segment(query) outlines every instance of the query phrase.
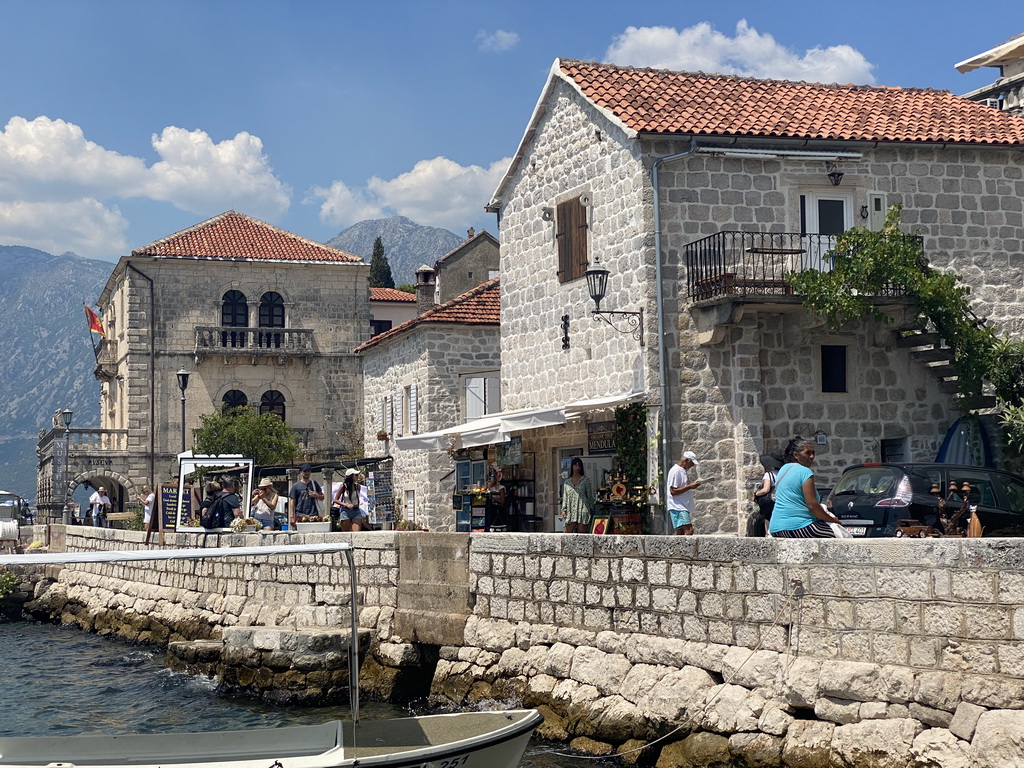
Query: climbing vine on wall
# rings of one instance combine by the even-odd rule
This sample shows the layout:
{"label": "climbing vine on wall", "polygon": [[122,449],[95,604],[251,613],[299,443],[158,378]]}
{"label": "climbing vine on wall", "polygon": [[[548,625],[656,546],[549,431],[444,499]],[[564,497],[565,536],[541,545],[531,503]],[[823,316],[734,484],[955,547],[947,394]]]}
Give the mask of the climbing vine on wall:
{"label": "climbing vine on wall", "polygon": [[630,488],[647,485],[647,408],[641,403],[633,403],[615,408],[615,443],[616,455],[614,472],[626,475],[626,485]]}

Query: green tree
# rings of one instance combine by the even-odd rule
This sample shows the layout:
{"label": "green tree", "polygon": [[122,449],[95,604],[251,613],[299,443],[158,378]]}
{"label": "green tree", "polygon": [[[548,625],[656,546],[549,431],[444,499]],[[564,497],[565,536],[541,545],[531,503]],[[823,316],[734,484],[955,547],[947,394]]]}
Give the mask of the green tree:
{"label": "green tree", "polygon": [[409,293],[416,294],[416,288],[414,284],[405,283],[397,286],[397,290],[400,290]]}
{"label": "green tree", "polygon": [[283,422],[276,414],[266,413],[261,415],[248,405],[201,416],[201,428],[196,432],[195,453],[212,455],[237,454],[254,459],[257,466],[281,465],[293,463],[300,456],[300,444],[296,431]]}
{"label": "green tree", "polygon": [[372,255],[370,263],[370,268],[369,287],[394,288],[395,284],[390,265],[385,255],[382,239],[379,235],[374,242]]}

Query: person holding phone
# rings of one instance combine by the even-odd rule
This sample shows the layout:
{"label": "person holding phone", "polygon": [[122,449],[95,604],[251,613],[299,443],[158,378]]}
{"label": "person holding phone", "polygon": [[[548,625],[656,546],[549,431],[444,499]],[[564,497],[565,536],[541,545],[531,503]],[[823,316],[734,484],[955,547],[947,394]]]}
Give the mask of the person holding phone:
{"label": "person holding phone", "polygon": [[696,466],[699,462],[695,453],[691,451],[684,451],[679,461],[670,468],[667,477],[667,505],[671,520],[671,524],[675,535],[693,535],[692,515],[695,505],[693,490],[701,486],[701,481],[689,481],[688,471]]}

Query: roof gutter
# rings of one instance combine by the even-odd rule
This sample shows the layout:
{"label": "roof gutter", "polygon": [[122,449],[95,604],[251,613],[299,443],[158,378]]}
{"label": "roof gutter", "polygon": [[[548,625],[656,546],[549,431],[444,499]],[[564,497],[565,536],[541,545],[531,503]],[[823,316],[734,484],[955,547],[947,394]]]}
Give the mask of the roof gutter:
{"label": "roof gutter", "polygon": [[[656,281],[658,320],[659,392],[662,404],[662,421],[659,440],[659,469],[663,479],[669,467],[668,444],[668,426],[670,422],[670,405],[668,385],[668,355],[665,340],[665,294],[663,282],[660,200],[660,187],[659,172],[662,164],[695,155],[698,150],[696,138],[691,137],[688,150],[659,158],[653,163],[652,172],[654,218],[654,233],[656,265]],[[664,494],[659,480],[659,496],[663,498]]]}

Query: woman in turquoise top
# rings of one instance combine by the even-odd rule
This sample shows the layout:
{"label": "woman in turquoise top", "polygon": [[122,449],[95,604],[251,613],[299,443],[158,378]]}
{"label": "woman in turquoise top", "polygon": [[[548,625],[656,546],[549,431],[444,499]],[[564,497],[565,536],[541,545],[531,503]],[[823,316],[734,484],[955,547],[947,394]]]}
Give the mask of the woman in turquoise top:
{"label": "woman in turquoise top", "polygon": [[779,471],[775,491],[776,500],[769,527],[770,536],[778,538],[836,538],[837,534],[830,524],[841,522],[818,502],[811,466],[816,456],[815,443],[797,437],[786,448],[786,465]]}
{"label": "woman in turquoise top", "polygon": [[584,467],[581,459],[577,457],[572,459],[570,477],[566,479],[563,488],[562,506],[560,515],[565,521],[564,533],[588,533],[591,520],[596,501],[594,493],[590,479],[584,475]]}

